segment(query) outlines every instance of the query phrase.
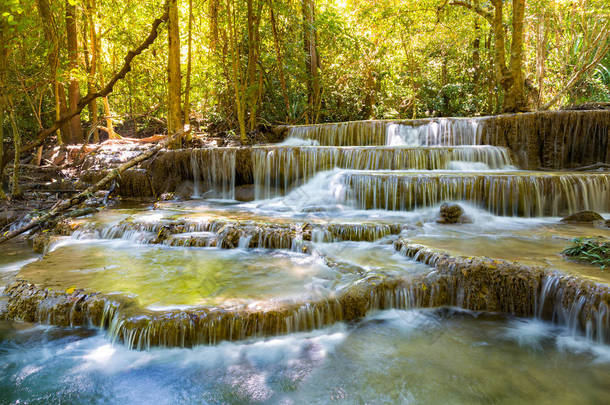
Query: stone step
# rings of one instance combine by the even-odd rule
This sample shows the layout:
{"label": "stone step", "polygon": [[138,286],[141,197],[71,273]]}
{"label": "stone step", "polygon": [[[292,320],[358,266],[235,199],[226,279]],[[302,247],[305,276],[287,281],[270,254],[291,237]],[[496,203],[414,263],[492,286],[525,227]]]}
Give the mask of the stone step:
{"label": "stone step", "polygon": [[[408,169],[427,170],[452,169],[455,161],[474,163],[469,166],[475,169],[510,169],[512,163],[509,152],[504,148],[489,146],[425,147],[351,146],[338,147],[332,146],[266,146],[252,148],[253,173],[256,199],[271,198],[302,184],[319,172],[338,168],[358,170],[403,170]],[[463,168],[462,164],[455,168]]]}
{"label": "stone step", "polygon": [[345,190],[342,197],[342,202],[363,209],[380,209],[406,211],[440,204],[446,201],[466,201],[482,207],[497,215],[508,216],[538,217],[543,216],[560,216],[583,210],[591,210],[599,212],[610,212],[610,173],[527,172],[523,171],[505,172],[398,172],[347,171],[342,173],[340,181]]}

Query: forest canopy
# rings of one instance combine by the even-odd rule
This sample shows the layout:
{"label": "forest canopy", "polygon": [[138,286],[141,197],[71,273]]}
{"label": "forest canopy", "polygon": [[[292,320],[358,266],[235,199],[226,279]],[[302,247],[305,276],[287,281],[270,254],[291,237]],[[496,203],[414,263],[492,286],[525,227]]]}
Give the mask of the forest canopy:
{"label": "forest canopy", "polygon": [[554,108],[591,102],[610,102],[610,4],[603,0],[460,1],[456,0],[157,0],[153,1],[111,0],[3,0],[0,12],[0,121],[5,142],[17,137],[29,142],[64,114],[76,109],[86,94],[100,93],[123,67],[125,58],[145,41],[153,28],[156,37],[134,57],[124,78],[119,78],[107,96],[87,100],[81,112],[61,125],[57,140],[68,144],[118,135],[137,136],[176,130],[186,121],[202,130],[235,132],[242,135],[261,124],[325,122],[367,119],[414,118],[436,116],[470,116]]}

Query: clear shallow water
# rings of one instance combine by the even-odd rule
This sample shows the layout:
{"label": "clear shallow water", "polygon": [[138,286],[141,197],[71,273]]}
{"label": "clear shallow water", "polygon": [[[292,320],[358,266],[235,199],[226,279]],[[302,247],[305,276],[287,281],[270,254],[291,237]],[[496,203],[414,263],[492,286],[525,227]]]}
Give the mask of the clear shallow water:
{"label": "clear shallow water", "polygon": [[598,282],[610,283],[610,269],[603,270],[598,266],[567,259],[560,253],[571,244],[572,239],[579,237],[593,237],[610,239],[610,229],[599,228],[589,225],[562,224],[556,222],[541,223],[530,229],[513,226],[519,222],[509,220],[497,221],[506,225],[501,227],[483,226],[480,221],[475,220],[475,224],[449,226],[432,223],[425,224],[422,228],[408,232],[411,241],[450,252],[455,255],[472,256],[485,256],[523,263],[550,267],[561,271],[586,277]]}
{"label": "clear shallow water", "polygon": [[328,292],[350,275],[331,270],[319,257],[288,251],[248,250],[241,249],[225,250],[214,248],[173,248],[162,246],[140,245],[122,240],[79,240],[65,239],[40,260],[27,265],[20,271],[19,276],[43,286],[62,291],[74,287],[105,293],[116,293],[136,297],[142,306],[153,308],[202,305],[237,304],[270,299],[310,299]]}
{"label": "clear shallow water", "polygon": [[304,404],[315,403],[401,403],[440,404],[507,403],[599,404],[606,401],[610,392],[610,349],[571,337],[562,329],[536,321],[442,309],[438,310],[395,311],[379,312],[353,325],[339,324],[323,330],[271,339],[197,347],[193,349],[155,349],[145,352],[130,351],[119,345],[113,346],[101,333],[86,329],[73,330],[2,322],[0,328],[0,403],[131,403],[180,404],[228,403],[235,404],[258,403]]}

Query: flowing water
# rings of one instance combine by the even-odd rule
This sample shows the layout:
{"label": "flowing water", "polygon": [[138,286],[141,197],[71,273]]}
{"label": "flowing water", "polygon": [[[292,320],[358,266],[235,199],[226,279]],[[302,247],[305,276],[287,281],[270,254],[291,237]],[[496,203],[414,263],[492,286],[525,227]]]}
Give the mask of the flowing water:
{"label": "flowing water", "polygon": [[[560,253],[576,237],[610,238],[610,230],[603,224],[561,224],[559,216],[588,208],[610,218],[610,173],[520,171],[509,148],[481,144],[488,139],[479,119],[436,119],[410,122],[373,121],[290,127],[288,139],[281,144],[242,148],[196,149],[169,153],[162,158],[177,162],[172,171],[192,180],[191,199],[122,205],[70,223],[70,236],[53,236],[41,258],[20,242],[7,245],[0,259],[0,310],[9,320],[0,321],[0,403],[446,403],[605,403],[610,393],[610,273],[597,266],[568,260]],[[468,224],[448,225],[437,223],[440,204],[458,201],[469,218]],[[254,201],[236,202],[236,184],[252,184]]]}

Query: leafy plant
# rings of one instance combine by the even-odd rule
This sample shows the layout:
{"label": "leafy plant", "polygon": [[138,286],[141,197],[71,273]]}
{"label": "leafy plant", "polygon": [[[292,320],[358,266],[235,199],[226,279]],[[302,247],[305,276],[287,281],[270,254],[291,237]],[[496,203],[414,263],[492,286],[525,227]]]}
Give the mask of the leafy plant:
{"label": "leafy plant", "polygon": [[610,243],[609,241],[592,238],[576,238],[572,240],[572,245],[561,252],[566,256],[570,257],[593,264],[598,265],[604,270],[608,266],[610,266]]}

